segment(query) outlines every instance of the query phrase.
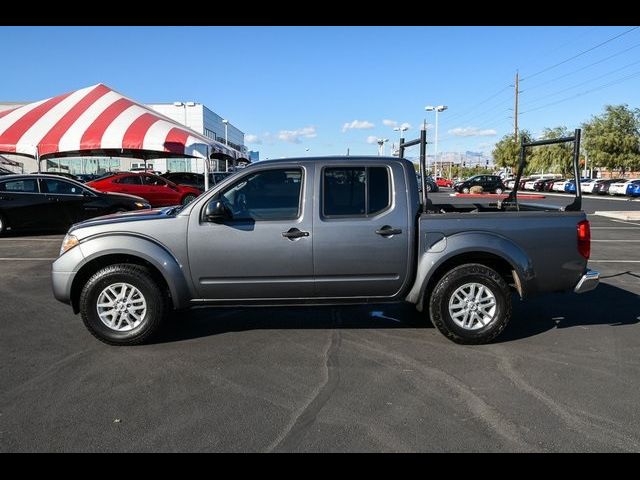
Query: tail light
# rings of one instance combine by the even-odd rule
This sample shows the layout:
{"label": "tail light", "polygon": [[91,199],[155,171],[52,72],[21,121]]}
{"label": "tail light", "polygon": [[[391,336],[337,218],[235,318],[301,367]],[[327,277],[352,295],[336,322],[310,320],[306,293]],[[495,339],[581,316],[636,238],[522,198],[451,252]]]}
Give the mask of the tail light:
{"label": "tail light", "polygon": [[589,259],[590,255],[590,245],[591,241],[590,224],[588,220],[582,220],[577,225],[577,243],[578,251],[584,258]]}

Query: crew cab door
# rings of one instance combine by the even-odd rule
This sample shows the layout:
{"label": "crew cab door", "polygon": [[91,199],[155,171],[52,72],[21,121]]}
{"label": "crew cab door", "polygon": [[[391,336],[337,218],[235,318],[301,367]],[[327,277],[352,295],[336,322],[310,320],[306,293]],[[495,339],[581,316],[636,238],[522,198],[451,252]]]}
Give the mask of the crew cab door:
{"label": "crew cab door", "polygon": [[332,163],[318,164],[316,168],[316,187],[319,206],[314,211],[314,237],[313,254],[317,297],[392,297],[400,291],[408,274],[409,248],[411,244],[406,183],[402,164],[362,163],[350,162],[344,165]]}
{"label": "crew cab door", "polygon": [[[188,237],[188,255],[192,279],[200,297],[209,300],[270,299],[283,298],[294,299],[314,296],[312,247],[313,233],[311,212],[307,211],[312,203],[312,192],[304,186],[312,185],[313,171],[298,165],[289,167],[281,166],[272,166],[239,175],[235,182],[194,208],[190,215]],[[231,218],[208,222],[204,215],[208,203],[221,201],[232,214]]]}

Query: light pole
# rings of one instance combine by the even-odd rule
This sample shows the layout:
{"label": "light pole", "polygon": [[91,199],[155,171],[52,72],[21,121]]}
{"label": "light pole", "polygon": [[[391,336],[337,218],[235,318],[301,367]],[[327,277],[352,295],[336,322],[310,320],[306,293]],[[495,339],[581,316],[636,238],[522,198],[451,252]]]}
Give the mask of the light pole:
{"label": "light pole", "polygon": [[[228,145],[228,121],[227,119],[223,119],[222,122],[224,124],[225,130],[225,145],[229,146]],[[229,171],[228,166],[228,159],[226,162],[226,172],[228,172]],[[235,161],[233,164],[234,168],[235,166]]]}
{"label": "light pole", "polygon": [[438,155],[438,113],[439,113],[447,109],[448,107],[444,105],[440,105],[438,106],[426,106],[425,109],[427,111],[435,111],[436,116],[435,125],[435,137],[434,154],[434,158],[435,170],[434,174],[437,175]]}
{"label": "light pole", "polygon": [[378,152],[378,156],[384,156],[384,144],[390,139],[385,139],[379,138],[377,141],[377,143],[379,147]]}
{"label": "light pole", "polygon": [[[403,137],[403,132],[408,130],[410,128],[406,126],[401,126],[399,127],[394,127],[393,130],[399,132],[399,139],[400,141]],[[399,140],[398,149],[398,153],[399,155],[400,142]]]}

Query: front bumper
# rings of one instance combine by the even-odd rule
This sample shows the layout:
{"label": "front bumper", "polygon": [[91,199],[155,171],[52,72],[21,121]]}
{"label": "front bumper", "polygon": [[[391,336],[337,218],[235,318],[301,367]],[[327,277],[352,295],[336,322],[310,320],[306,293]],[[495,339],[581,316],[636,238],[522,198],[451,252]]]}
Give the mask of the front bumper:
{"label": "front bumper", "polygon": [[584,293],[592,290],[596,288],[599,282],[599,272],[591,270],[587,270],[587,271],[581,278],[575,287],[574,290],[575,293]]}

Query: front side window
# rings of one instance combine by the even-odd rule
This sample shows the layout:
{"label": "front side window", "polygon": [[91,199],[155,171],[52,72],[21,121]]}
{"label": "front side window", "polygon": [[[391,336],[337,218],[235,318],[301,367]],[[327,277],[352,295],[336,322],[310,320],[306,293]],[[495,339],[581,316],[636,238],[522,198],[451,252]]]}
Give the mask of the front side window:
{"label": "front side window", "polygon": [[144,185],[155,186],[166,186],[167,182],[159,177],[154,176],[150,175],[144,175],[143,177],[142,175],[143,183]]}
{"label": "front side window", "polygon": [[254,173],[244,177],[220,194],[220,198],[230,208],[234,220],[252,220],[256,221],[275,220],[290,220],[299,217],[302,186],[302,169],[272,169]]}
{"label": "front side window", "polygon": [[333,167],[324,169],[323,178],[323,215],[328,216],[363,216],[376,214],[388,208],[391,202],[389,174],[387,167]]}
{"label": "front side window", "polygon": [[141,184],[140,177],[136,175],[132,175],[123,177],[117,179],[114,180],[114,182],[122,184],[126,184],[139,185]]}
{"label": "front side window", "polygon": [[59,180],[49,179],[40,180],[44,186],[43,191],[50,194],[78,195],[82,195],[82,189],[78,186],[69,182]]}
{"label": "front side window", "polygon": [[12,192],[27,193],[38,193],[38,189],[37,184],[35,179],[23,179],[21,180],[14,180],[2,182],[0,184],[0,191]]}

